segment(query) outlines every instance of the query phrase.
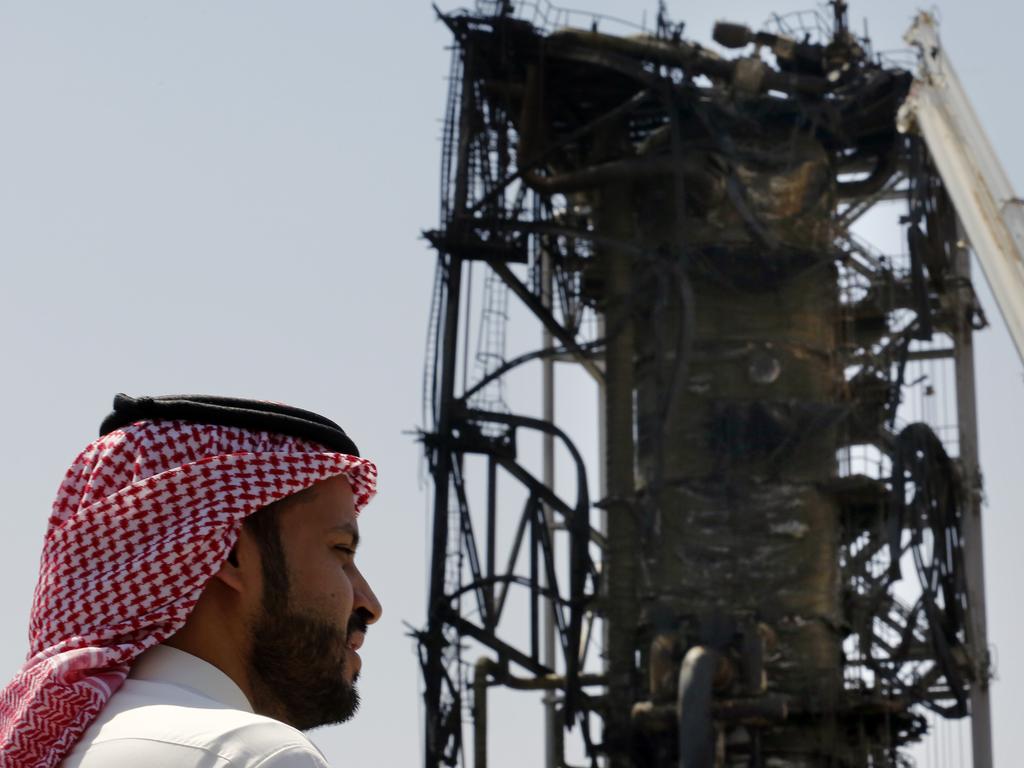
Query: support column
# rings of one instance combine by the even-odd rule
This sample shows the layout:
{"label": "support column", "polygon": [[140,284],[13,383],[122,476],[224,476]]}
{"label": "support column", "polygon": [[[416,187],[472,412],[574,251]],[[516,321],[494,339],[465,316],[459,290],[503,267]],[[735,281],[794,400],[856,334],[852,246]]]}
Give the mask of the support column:
{"label": "support column", "polygon": [[[546,690],[544,694],[545,728],[545,768],[557,768],[563,758],[557,752],[556,747],[559,741],[557,731],[560,727],[556,715],[556,693],[552,690]],[[542,419],[554,425],[554,359],[550,355],[542,358]],[[547,599],[544,616],[543,641],[544,663],[551,669],[556,671],[556,631],[553,600]],[[555,482],[554,437],[553,433],[544,433],[542,447],[542,483],[553,491]],[[550,253],[546,249],[541,252],[541,268],[542,304],[551,312],[553,304],[553,273]],[[553,511],[549,505],[543,504],[544,518],[552,545],[552,558],[555,552],[555,526]],[[546,351],[553,348],[554,340],[550,330],[545,326],[542,332],[542,346]],[[550,588],[554,585],[545,584]]]}
{"label": "support column", "polygon": [[[601,251],[604,284],[604,312],[607,337],[605,387],[605,455],[607,542],[603,575],[606,639],[606,667],[609,673],[605,742],[608,749],[610,768],[632,768],[629,752],[630,709],[637,693],[633,690],[635,641],[639,604],[637,570],[639,540],[633,506],[635,494],[634,456],[634,339],[632,309],[633,264],[629,255],[610,247]],[[628,241],[632,236],[632,224],[628,219],[632,210],[627,186],[606,187],[601,192],[599,219],[603,230]]]}
{"label": "support column", "polygon": [[[961,283],[955,319],[955,362],[960,465],[963,474],[965,511],[963,522],[963,559],[966,579],[968,606],[967,642],[972,654],[975,679],[971,684],[970,702],[973,768],[993,768],[991,723],[991,702],[989,693],[990,661],[988,646],[984,575],[982,519],[981,515],[982,485],[978,449],[973,330],[969,313],[973,297],[970,286],[971,266],[969,250],[959,247],[954,257],[954,270]],[[958,227],[960,243],[965,240],[962,227]]]}
{"label": "support column", "polygon": [[[434,491],[431,569],[428,602],[427,656],[424,673],[425,681],[425,768],[438,768],[442,761],[444,744],[437,743],[438,735],[443,732],[440,710],[442,691],[444,637],[443,632],[443,618],[437,613],[445,598],[445,575],[448,538],[449,498],[453,456],[449,447],[442,442],[435,447],[432,468]],[[451,434],[459,327],[462,262],[461,257],[441,252],[439,256],[445,269],[444,282],[444,307],[441,354],[438,363],[441,374],[440,389],[434,393],[438,406],[435,434],[443,440]],[[474,123],[473,68],[471,52],[464,53],[462,72],[455,185],[451,220],[444,223],[447,229],[456,230],[461,226],[469,191],[470,154]]]}

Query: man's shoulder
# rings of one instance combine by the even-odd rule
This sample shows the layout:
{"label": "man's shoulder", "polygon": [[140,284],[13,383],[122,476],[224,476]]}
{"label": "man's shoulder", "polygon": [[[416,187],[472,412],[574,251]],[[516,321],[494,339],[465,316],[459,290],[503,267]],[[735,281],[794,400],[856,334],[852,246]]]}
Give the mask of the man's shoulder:
{"label": "man's shoulder", "polygon": [[65,761],[63,768],[117,768],[144,764],[151,768],[201,766],[228,768],[328,768],[322,755],[300,731],[274,719],[231,707],[190,690],[166,684],[129,679],[114,696]]}

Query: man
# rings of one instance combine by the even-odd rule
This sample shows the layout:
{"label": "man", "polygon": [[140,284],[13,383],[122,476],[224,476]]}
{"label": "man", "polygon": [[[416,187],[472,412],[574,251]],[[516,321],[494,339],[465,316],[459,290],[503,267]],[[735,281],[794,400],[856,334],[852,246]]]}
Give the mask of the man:
{"label": "man", "polygon": [[379,618],[382,608],[354,562],[359,537],[356,516],[375,493],[376,470],[335,423],[306,411],[254,401],[190,396],[134,399],[119,395],[96,440],[75,460],[59,490],[49,523],[30,625],[30,657],[13,681],[0,693],[0,766],[4,768],[195,767],[323,768],[327,762],[300,731],[350,718],[358,704],[355,682],[361,664],[358,653],[368,626]]}

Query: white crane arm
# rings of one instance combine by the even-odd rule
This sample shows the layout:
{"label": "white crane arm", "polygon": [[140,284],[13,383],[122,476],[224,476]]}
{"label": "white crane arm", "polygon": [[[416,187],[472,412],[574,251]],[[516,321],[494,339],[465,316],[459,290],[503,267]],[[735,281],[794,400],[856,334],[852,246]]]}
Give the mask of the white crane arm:
{"label": "white crane arm", "polygon": [[940,43],[934,18],[929,13],[920,13],[903,39],[920,49],[920,66],[909,94],[899,112],[898,125],[901,132],[917,130],[924,140],[985,274],[1022,361],[1024,357],[1024,201],[1016,197],[1008,179]]}

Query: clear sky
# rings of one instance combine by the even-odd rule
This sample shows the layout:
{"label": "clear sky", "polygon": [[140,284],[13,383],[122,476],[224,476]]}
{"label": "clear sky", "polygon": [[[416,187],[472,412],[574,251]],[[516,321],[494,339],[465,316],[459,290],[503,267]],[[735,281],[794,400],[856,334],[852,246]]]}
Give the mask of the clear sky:
{"label": "clear sky", "polygon": [[[93,437],[114,393],[219,393],[287,401],[335,417],[381,467],[381,493],[362,518],[362,566],[384,603],[384,618],[369,634],[364,650],[363,711],[352,723],[312,734],[335,764],[411,766],[420,764],[419,669],[403,620],[419,627],[424,615],[426,497],[419,448],[405,431],[420,425],[421,371],[434,257],[417,235],[437,222],[440,121],[446,88],[448,34],[425,1],[376,2],[179,0],[1,1],[0,10],[0,343],[2,347],[0,472],[6,492],[0,517],[0,677],[8,677],[23,660],[27,618],[45,519],[60,476],[79,449]],[[1024,712],[1024,656],[1017,648],[1024,622],[1017,611],[1024,490],[1020,470],[1024,377],[992,302],[983,291],[992,327],[977,338],[990,634],[999,662],[994,697],[997,765],[1011,765],[1016,754],[1015,728]],[[943,40],[1018,193],[1024,191],[1019,49],[1024,7],[991,0],[939,2]],[[707,41],[715,17],[758,24],[772,11],[798,10],[806,5],[730,0],[708,3],[674,0],[667,7],[689,37]],[[877,48],[896,48],[917,6],[908,0],[852,0],[855,27],[866,16]],[[517,748],[492,758],[493,766],[529,765],[541,756],[539,718],[532,713],[495,723],[495,742]],[[574,0],[574,5],[631,19],[653,18],[657,4],[629,0]]]}

